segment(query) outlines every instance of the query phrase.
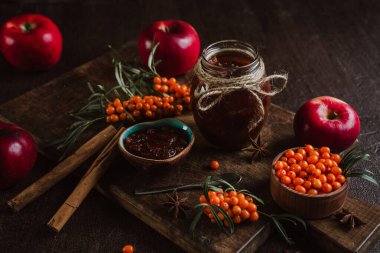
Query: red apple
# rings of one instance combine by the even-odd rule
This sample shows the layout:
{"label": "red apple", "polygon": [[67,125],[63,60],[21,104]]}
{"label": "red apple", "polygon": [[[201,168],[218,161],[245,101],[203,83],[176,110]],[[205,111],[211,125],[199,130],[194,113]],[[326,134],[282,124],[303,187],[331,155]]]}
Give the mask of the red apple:
{"label": "red apple", "polygon": [[15,17],[6,22],[2,27],[0,33],[0,49],[7,61],[14,66],[20,69],[27,70],[45,70],[56,64],[60,59],[62,48],[62,37],[59,29],[50,19],[44,16],[36,14],[23,14]]}
{"label": "red apple", "polygon": [[312,99],[306,102],[297,112],[294,119],[294,130],[296,138],[300,145],[310,144],[316,147],[328,146],[333,152],[340,152],[351,146],[357,138],[360,132],[360,121],[357,113],[352,107],[343,101],[333,97],[325,96],[320,96]]}
{"label": "red apple", "polygon": [[30,133],[18,126],[0,122],[0,189],[4,189],[13,185],[26,176],[33,166],[35,162],[37,153],[36,144]]}
{"label": "red apple", "polygon": [[200,51],[200,40],[197,32],[191,25],[183,21],[172,20],[160,21],[154,23],[143,31],[139,36],[138,45],[138,51],[143,64],[147,65],[149,56],[152,49],[153,39],[156,44],[160,43],[155,54],[155,60],[161,60],[157,67],[157,70],[160,75],[168,77],[177,76],[186,72],[193,68],[197,61]]}

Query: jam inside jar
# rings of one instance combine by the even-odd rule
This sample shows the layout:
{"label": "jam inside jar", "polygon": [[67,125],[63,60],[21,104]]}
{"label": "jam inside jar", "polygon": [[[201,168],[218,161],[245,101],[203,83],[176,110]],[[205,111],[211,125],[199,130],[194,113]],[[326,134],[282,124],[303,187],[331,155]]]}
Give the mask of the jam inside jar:
{"label": "jam inside jar", "polygon": [[[232,90],[231,87],[224,87],[224,83],[218,83],[217,80],[226,79],[235,80],[236,77],[243,77],[254,73],[260,69],[260,64],[263,64],[261,59],[256,49],[249,44],[240,41],[230,40],[217,42],[207,47],[203,52],[198,66],[213,79],[212,83],[200,78],[196,71],[192,81],[192,90],[191,94],[194,119],[203,136],[210,142],[225,149],[237,150],[248,146],[250,138],[256,139],[262,129],[270,104],[270,96],[264,95],[259,93],[251,94],[255,92],[237,84]],[[209,93],[203,103],[213,103],[213,106],[205,110],[200,110],[198,101],[205,93]],[[263,91],[270,91],[270,82],[265,83],[257,83]],[[216,94],[211,90],[213,89],[228,90],[228,92],[220,92]],[[257,112],[265,111],[262,116]],[[261,74],[264,79],[265,75],[265,71]]]}

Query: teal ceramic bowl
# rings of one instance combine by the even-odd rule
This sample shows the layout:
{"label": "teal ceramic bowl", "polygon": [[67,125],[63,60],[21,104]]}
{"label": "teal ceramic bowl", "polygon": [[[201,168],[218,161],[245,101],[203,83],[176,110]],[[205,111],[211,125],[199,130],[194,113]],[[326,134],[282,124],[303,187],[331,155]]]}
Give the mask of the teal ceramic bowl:
{"label": "teal ceramic bowl", "polygon": [[[172,167],[179,164],[180,162],[184,160],[190,151],[194,143],[194,136],[192,130],[186,124],[181,121],[174,119],[163,119],[155,121],[140,123],[132,126],[128,128],[120,135],[118,145],[120,150],[122,154],[129,163],[136,168],[140,168],[146,170],[156,168]],[[154,127],[159,127],[162,126],[168,126],[177,128],[185,131],[189,139],[187,147],[179,153],[171,158],[158,160],[154,159],[150,159],[138,156],[131,153],[125,148],[125,139],[130,135],[135,132]]]}

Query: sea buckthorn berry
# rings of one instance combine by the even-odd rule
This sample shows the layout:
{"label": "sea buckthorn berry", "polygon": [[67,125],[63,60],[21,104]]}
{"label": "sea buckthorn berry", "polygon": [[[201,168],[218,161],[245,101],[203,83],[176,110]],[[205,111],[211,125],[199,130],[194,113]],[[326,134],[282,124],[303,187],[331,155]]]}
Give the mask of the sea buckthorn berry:
{"label": "sea buckthorn berry", "polygon": [[312,171],[312,175],[316,177],[316,178],[320,176],[321,174],[321,170],[319,169],[315,169]]}
{"label": "sea buckthorn berry", "polygon": [[304,157],[308,156],[307,155],[306,150],[302,148],[299,148],[297,151],[297,153],[299,153]]}
{"label": "sea buckthorn berry", "polygon": [[215,191],[208,191],[208,195],[210,199],[214,197],[217,197],[217,195]]}
{"label": "sea buckthorn berry", "polygon": [[129,111],[133,111],[135,108],[135,104],[133,103],[129,103],[128,105],[128,109]]}
{"label": "sea buckthorn berry", "polygon": [[320,172],[324,172],[326,169],[325,165],[321,162],[317,162],[319,163],[316,163],[316,168],[320,170],[322,171]]}
{"label": "sea buckthorn berry", "polygon": [[118,106],[116,109],[116,110],[118,113],[122,113],[124,110],[123,106]]}
{"label": "sea buckthorn berry", "polygon": [[336,190],[340,188],[341,187],[341,183],[337,181],[335,181],[331,183],[333,189]]}
{"label": "sea buckthorn berry", "polygon": [[145,116],[149,118],[153,116],[153,115],[152,111],[148,110],[145,112]]}
{"label": "sea buckthorn berry", "polygon": [[200,202],[203,203],[207,203],[207,199],[206,199],[205,195],[202,194],[199,199]]}
{"label": "sea buckthorn berry", "polygon": [[289,185],[291,182],[291,178],[288,176],[285,176],[281,177],[281,182],[286,185]]}
{"label": "sea buckthorn berry", "polygon": [[280,170],[284,168],[285,163],[282,161],[276,161],[274,165],[274,167],[276,170]]}
{"label": "sea buckthorn berry", "polygon": [[331,172],[333,174],[336,176],[340,175],[341,173],[342,175],[342,172],[341,168],[337,167],[332,167]]}
{"label": "sea buckthorn berry", "polygon": [[236,197],[237,196],[237,192],[233,190],[231,191],[229,191],[229,195],[232,199],[232,197]]}
{"label": "sea buckthorn berry", "polygon": [[110,116],[106,116],[106,121],[107,123],[111,123],[111,121]]}
{"label": "sea buckthorn berry", "polygon": [[303,185],[306,190],[307,188],[307,190],[311,188],[312,184],[311,181],[307,180],[306,180]]}
{"label": "sea buckthorn berry", "polygon": [[246,196],[245,199],[248,200],[249,203],[252,203],[253,202],[253,198],[249,196]]}
{"label": "sea buckthorn berry", "polygon": [[161,78],[157,76],[155,78],[154,76],[153,82],[156,84],[160,84],[161,82]]}
{"label": "sea buckthorn berry", "polygon": [[131,245],[125,245],[122,250],[123,253],[133,253],[134,251],[134,247]]}
{"label": "sea buckthorn berry", "polygon": [[302,171],[298,173],[298,177],[303,178],[303,179],[307,178],[308,174],[306,171]]}
{"label": "sea buckthorn berry", "polygon": [[293,180],[295,177],[296,179],[296,173],[293,171],[288,171],[286,176]]}
{"label": "sea buckthorn berry", "polygon": [[330,157],[330,153],[326,152],[322,153],[322,158],[327,159],[331,158]]}
{"label": "sea buckthorn berry", "polygon": [[342,184],[343,184],[346,180],[345,176],[344,176],[340,174],[336,176],[336,180]]}
{"label": "sea buckthorn berry", "polygon": [[309,154],[309,156],[313,156],[314,155],[318,157],[320,156],[319,152],[315,150],[313,152],[312,150]]}
{"label": "sea buckthorn berry", "polygon": [[169,89],[167,85],[162,85],[160,91],[160,92],[165,93],[167,93]]}
{"label": "sea buckthorn berry", "polygon": [[221,208],[226,211],[229,209],[229,204],[226,202],[222,202],[220,205]]}
{"label": "sea buckthorn berry", "polygon": [[248,199],[247,201],[244,197],[244,199],[239,199],[239,206],[243,209],[247,208],[247,207],[249,204]]}
{"label": "sea buckthorn berry", "polygon": [[110,119],[112,123],[115,123],[119,121],[119,116],[115,114],[111,114],[113,115],[110,115]]}
{"label": "sea buckthorn berry", "polygon": [[257,210],[257,206],[253,203],[249,203],[246,209],[250,212],[255,212]]}
{"label": "sea buckthorn berry", "polygon": [[324,152],[329,153],[330,153],[330,148],[326,147],[321,147],[320,150],[321,153],[326,153]]}
{"label": "sea buckthorn berry", "polygon": [[233,205],[232,212],[234,215],[239,215],[241,212],[241,207],[237,205],[235,205],[234,207]]}
{"label": "sea buckthorn berry", "polygon": [[171,85],[175,85],[177,82],[175,78],[173,77],[172,77],[168,80],[168,84]]}
{"label": "sea buckthorn berry", "polygon": [[139,117],[141,114],[139,110],[134,110],[133,113],[132,113],[134,117]]}
{"label": "sea buckthorn berry", "polygon": [[220,203],[224,202],[225,198],[224,198],[223,194],[217,194],[218,199],[219,197]]}
{"label": "sea buckthorn berry", "polygon": [[143,108],[143,104],[139,102],[137,104],[136,102],[135,109],[137,110],[141,110]]}
{"label": "sea buckthorn berry", "polygon": [[307,162],[310,164],[316,164],[317,163],[319,159],[318,156],[314,155],[312,155],[307,158]]}
{"label": "sea buckthorn berry", "polygon": [[241,212],[240,216],[242,220],[247,220],[250,216],[250,211],[249,213],[246,209],[242,209]]}
{"label": "sea buckthorn berry", "polygon": [[233,215],[232,211],[233,210],[229,209],[227,211],[228,216],[232,217]]}
{"label": "sea buckthorn berry", "polygon": [[295,172],[297,175],[301,170],[301,166],[297,164],[292,164],[290,168],[290,170]]}
{"label": "sea buckthorn berry", "polygon": [[259,214],[256,210],[255,212],[252,212],[250,218],[250,220],[254,222],[258,220],[259,218]]}
{"label": "sea buckthorn berry", "polygon": [[295,153],[294,157],[298,162],[302,161],[304,157],[303,156],[303,155],[299,153]]}
{"label": "sea buckthorn berry", "polygon": [[190,97],[188,96],[187,95],[184,99],[185,103],[188,104],[190,103]]}
{"label": "sea buckthorn berry", "polygon": [[295,154],[293,150],[290,149],[285,152],[285,156],[288,158],[290,158],[294,157]]}
{"label": "sea buckthorn berry", "polygon": [[238,193],[236,197],[237,197],[239,201],[241,200],[245,200],[245,195],[242,193]]}
{"label": "sea buckthorn berry", "polygon": [[332,160],[332,166],[330,167],[338,167],[338,163],[336,161]]}
{"label": "sea buckthorn berry", "polygon": [[331,184],[332,183],[336,180],[336,178],[334,174],[330,173],[328,175],[327,173],[326,179],[327,177],[327,182]]}
{"label": "sea buckthorn berry", "polygon": [[232,196],[234,197],[231,197],[231,203],[230,204],[234,206],[238,205],[239,201],[237,197],[236,196]]}
{"label": "sea buckthorn berry", "polygon": [[106,109],[106,113],[107,115],[111,115],[115,113],[115,107],[111,106],[108,106]]}
{"label": "sea buckthorn berry", "polygon": [[341,161],[341,157],[337,154],[332,154],[331,157],[331,159],[337,163],[339,163]]}
{"label": "sea buckthorn berry", "polygon": [[177,105],[176,106],[178,111],[182,111],[183,110],[183,106],[179,104]]}
{"label": "sea buckthorn berry", "polygon": [[306,193],[306,189],[302,186],[300,185],[296,185],[295,188],[296,191],[302,193]]}
{"label": "sea buckthorn berry", "polygon": [[117,107],[122,105],[121,102],[122,101],[118,98],[116,98],[113,103],[114,106]]}
{"label": "sea buckthorn berry", "polygon": [[162,77],[161,79],[161,83],[166,84],[168,81],[169,80],[165,77]]}
{"label": "sea buckthorn berry", "polygon": [[219,168],[219,166],[220,166],[218,161],[214,160],[210,162],[209,166],[210,168],[215,170]]}
{"label": "sea buckthorn berry", "polygon": [[234,215],[233,217],[233,221],[236,225],[237,224],[241,223],[241,217],[238,215]]}
{"label": "sea buckthorn berry", "polygon": [[211,218],[210,221],[211,223],[215,224],[216,222],[214,218]]}
{"label": "sea buckthorn berry", "polygon": [[297,160],[296,159],[292,157],[293,158],[289,158],[288,161],[288,165],[296,164],[297,162]]}
{"label": "sea buckthorn berry", "polygon": [[151,108],[150,104],[146,103],[143,104],[143,109],[146,111],[150,110],[150,106]]}
{"label": "sea buckthorn berry", "polygon": [[304,179],[300,178],[301,177],[297,177],[292,180],[294,181],[292,181],[295,186],[299,185],[303,185],[304,183]]}
{"label": "sea buckthorn berry", "polygon": [[280,161],[287,162],[288,158],[284,156],[283,155],[280,159]]}
{"label": "sea buckthorn berry", "polygon": [[318,195],[318,191],[315,189],[309,189],[307,192],[307,194],[312,195]]}
{"label": "sea buckthorn berry", "polygon": [[225,197],[224,200],[226,203],[231,204],[231,198],[229,197]]}
{"label": "sea buckthorn berry", "polygon": [[314,151],[314,147],[313,146],[308,144],[309,145],[305,145],[305,149],[307,153],[311,153],[309,152]]}
{"label": "sea buckthorn berry", "polygon": [[127,118],[127,114],[123,112],[124,113],[121,113],[119,117],[120,117],[120,120],[125,121]]}
{"label": "sea buckthorn berry", "polygon": [[301,161],[298,163],[301,167],[302,170],[307,170],[305,169],[309,166],[308,165],[307,161],[303,160],[304,161]]}
{"label": "sea buckthorn berry", "polygon": [[218,212],[217,215],[219,218],[219,219],[223,221],[225,218],[222,213]]}
{"label": "sea buckthorn berry", "polygon": [[316,169],[316,166],[313,164],[309,164],[306,170],[307,173],[311,174],[314,169]]}
{"label": "sea buckthorn berry", "polygon": [[203,207],[203,210],[206,215],[210,214],[211,212],[211,210],[209,206],[205,206],[207,207]]}
{"label": "sea buckthorn berry", "polygon": [[322,187],[322,191],[325,193],[328,193],[332,191],[332,187],[331,184],[327,183],[324,183]]}
{"label": "sea buckthorn berry", "polygon": [[322,183],[319,179],[315,178],[314,178],[312,182],[313,187],[317,189],[323,188],[322,187]]}
{"label": "sea buckthorn berry", "polygon": [[327,178],[325,174],[321,174],[318,178],[322,183],[322,184],[327,183]]}
{"label": "sea buckthorn berry", "polygon": [[278,170],[276,171],[276,175],[280,178],[283,176],[284,176],[288,173],[283,169]]}

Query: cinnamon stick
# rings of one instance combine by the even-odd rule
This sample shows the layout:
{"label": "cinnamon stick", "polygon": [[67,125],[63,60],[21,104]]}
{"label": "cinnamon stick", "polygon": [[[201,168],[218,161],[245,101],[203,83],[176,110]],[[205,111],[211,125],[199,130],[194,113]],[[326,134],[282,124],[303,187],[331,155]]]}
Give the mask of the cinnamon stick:
{"label": "cinnamon stick", "polygon": [[123,126],[117,133],[114,137],[109,143],[102,151],[90,167],[69,197],[66,200],[63,204],[54,215],[48,223],[48,226],[57,232],[59,232],[70,218],[86,197],[91,190],[97,183],[102,176],[104,174],[111,163],[116,153],[116,149],[115,147],[118,141],[118,137],[125,129]]}
{"label": "cinnamon stick", "polygon": [[85,161],[100,150],[103,146],[104,147],[115,134],[117,130],[112,126],[108,126],[80,147],[75,153],[68,157],[60,163],[49,172],[39,179],[16,196],[7,203],[15,211],[19,211],[23,208],[28,204],[37,198],[48,190],[58,182],[68,175],[81,165]]}

